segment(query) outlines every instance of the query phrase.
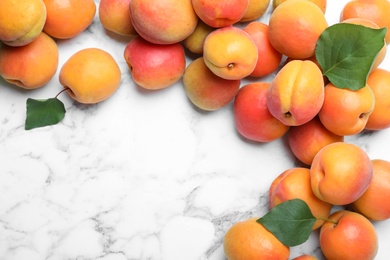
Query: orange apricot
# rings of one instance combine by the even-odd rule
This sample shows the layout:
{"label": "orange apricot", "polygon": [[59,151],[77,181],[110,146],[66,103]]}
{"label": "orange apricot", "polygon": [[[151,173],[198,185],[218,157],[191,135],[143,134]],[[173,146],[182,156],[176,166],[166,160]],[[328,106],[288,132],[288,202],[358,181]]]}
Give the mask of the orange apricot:
{"label": "orange apricot", "polygon": [[67,39],[72,38],[84,31],[92,22],[94,18],[96,11],[96,5],[94,0],[85,0],[81,1],[77,0],[69,0],[65,1],[61,0],[43,0],[45,4],[47,12],[46,21],[43,30],[49,35],[55,38],[62,39]]}
{"label": "orange apricot", "polygon": [[362,196],[358,199],[352,203],[353,209],[370,219],[376,221],[380,221],[385,220],[390,218],[390,162],[386,160],[380,159],[372,159],[373,169],[373,177],[371,182],[368,188]]}
{"label": "orange apricot", "polygon": [[358,90],[343,89],[337,87],[331,83],[328,83],[325,87],[325,96],[323,105],[318,115],[323,125],[330,131],[337,135],[343,136],[352,135],[359,133],[364,129],[370,115],[373,111],[375,102],[375,97],[373,91],[368,85]]}
{"label": "orange apricot", "polygon": [[67,92],[70,96],[72,98],[80,103],[89,104],[94,104],[105,100],[112,96],[119,86],[121,81],[121,72],[119,67],[114,58],[106,51],[96,48],[86,48],[74,53],[63,65],[59,74],[59,81],[65,88],[69,88]]}
{"label": "orange apricot", "polygon": [[[324,13],[326,12],[327,0],[307,0],[310,1],[317,5]],[[280,5],[282,3],[288,0],[273,0],[273,7],[274,9]]]}
{"label": "orange apricot", "polygon": [[296,158],[300,161],[307,165],[311,165],[313,159],[320,149],[327,145],[331,143],[344,141],[344,136],[337,135],[325,128],[317,116],[305,124],[297,126],[294,126],[290,128],[287,134],[287,139],[289,147]]}
{"label": "orange apricot", "polygon": [[369,85],[373,92],[375,97],[375,103],[373,111],[370,115],[366,124],[365,129],[372,130],[380,130],[385,129],[390,127],[390,71],[378,68],[370,72],[367,80],[367,84]]}
{"label": "orange apricot", "polygon": [[241,18],[239,22],[251,22],[256,20],[263,16],[265,13],[266,12],[271,0],[249,0],[248,6],[245,12],[243,17]]}
{"label": "orange apricot", "polygon": [[363,149],[356,145],[350,143],[340,142],[335,142],[325,146],[316,154],[310,167],[310,177],[312,189],[315,195],[322,200],[335,205],[346,205],[351,203],[358,199],[367,189],[372,179],[373,171],[372,163],[368,155]]}
{"label": "orange apricot", "polygon": [[373,21],[376,24],[381,28],[386,27],[388,28],[385,39],[388,45],[390,42],[390,15],[389,17],[390,9],[390,2],[387,0],[352,0],[347,3],[343,8],[340,15],[340,21],[342,21],[351,18],[362,18]]}
{"label": "orange apricot", "polygon": [[269,142],[277,139],[284,135],[288,130],[290,128],[271,115],[268,109],[266,101],[266,95],[271,83],[267,82],[253,82],[245,85],[240,88],[234,100],[234,104],[233,108],[234,112],[234,118],[236,130],[244,137],[250,140],[260,142]]}
{"label": "orange apricot", "polygon": [[332,204],[326,202],[318,198],[313,192],[311,187],[310,174],[310,169],[299,167],[291,168],[283,172],[278,176],[274,179],[269,189],[269,198],[268,196],[270,210],[271,209],[283,202],[290,200],[298,198],[306,202],[310,209],[312,213],[317,219],[312,228],[313,230],[317,229],[324,223],[323,219],[327,218],[330,213],[332,208]]}
{"label": "orange apricot", "polygon": [[276,70],[279,66],[281,62],[282,58],[282,54],[277,51],[271,44],[269,40],[269,35],[268,33],[269,29],[268,25],[258,21],[254,21],[249,23],[243,30],[248,33],[256,45],[258,50],[258,58],[256,66],[253,72],[248,76],[257,77],[262,77],[270,74]]}
{"label": "orange apricot", "polygon": [[0,3],[0,41],[10,46],[22,46],[31,42],[39,36],[43,29],[46,19],[46,8],[42,0],[2,0]]}
{"label": "orange apricot", "polygon": [[329,216],[329,220],[321,227],[319,239],[321,249],[327,260],[354,259],[362,259],[366,260],[375,258],[378,250],[378,239],[375,228],[371,222],[361,214],[345,210],[341,210],[333,213]]}
{"label": "orange apricot", "polygon": [[309,60],[293,60],[285,65],[277,74],[273,80],[267,94],[267,105],[271,114],[285,124],[291,126],[300,125],[306,123],[316,116],[323,104],[324,98],[324,83],[321,71],[315,63]]}
{"label": "orange apricot", "polygon": [[225,106],[233,100],[239,90],[241,80],[230,80],[224,79],[214,74],[206,65],[203,58],[199,57],[190,63],[185,70],[183,77],[183,82],[186,94],[193,105],[203,110],[212,111],[219,109]]}
{"label": "orange apricot", "polygon": [[279,5],[272,13],[269,22],[269,39],[274,48],[286,56],[296,59],[305,59],[314,56],[316,44],[321,34],[328,26],[325,16],[321,9],[318,6],[311,2],[306,0],[288,0]]}
{"label": "orange apricot", "polygon": [[235,223],[226,233],[223,241],[224,251],[228,260],[238,260],[243,259],[248,260],[263,259],[288,260],[290,253],[290,248],[284,245],[270,232],[260,223],[256,222],[257,218],[251,218]]}
{"label": "orange apricot", "polygon": [[57,70],[59,59],[59,51],[56,42],[49,36],[42,31],[39,36],[30,43],[26,45],[17,47],[13,47],[6,45],[0,45],[0,74],[4,79],[6,81],[12,84],[25,89],[35,89],[45,86],[53,77]]}

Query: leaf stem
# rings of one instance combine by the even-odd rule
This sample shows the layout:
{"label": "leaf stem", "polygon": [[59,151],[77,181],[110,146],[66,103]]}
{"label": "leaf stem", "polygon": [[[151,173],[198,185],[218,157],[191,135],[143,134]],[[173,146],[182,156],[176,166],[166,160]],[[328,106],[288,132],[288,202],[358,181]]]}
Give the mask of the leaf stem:
{"label": "leaf stem", "polygon": [[56,98],[62,93],[70,89],[69,87],[66,87],[58,93],[54,98]]}

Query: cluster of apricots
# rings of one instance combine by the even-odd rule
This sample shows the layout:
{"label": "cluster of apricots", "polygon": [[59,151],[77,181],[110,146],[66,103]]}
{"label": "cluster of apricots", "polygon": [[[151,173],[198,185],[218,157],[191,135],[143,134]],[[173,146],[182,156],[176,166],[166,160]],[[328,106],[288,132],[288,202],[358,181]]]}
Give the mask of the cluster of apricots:
{"label": "cluster of apricots", "polygon": [[[169,87],[181,80],[188,98],[195,107],[208,111],[214,111],[233,103],[235,127],[238,133],[248,140],[256,142],[270,142],[285,136],[292,153],[305,166],[286,170],[274,180],[269,191],[269,208],[297,197],[305,201],[318,219],[312,229],[320,229],[320,246],[327,259],[373,259],[377,253],[378,241],[371,220],[379,221],[390,218],[390,162],[370,158],[360,147],[344,142],[344,137],[357,134],[365,130],[374,131],[390,128],[390,72],[378,67],[384,59],[390,39],[390,30],[388,30],[382,48],[374,61],[365,86],[359,90],[341,89],[334,85],[324,76],[315,56],[315,50],[319,37],[329,25],[325,17],[326,0],[273,0],[271,16],[268,25],[259,21],[271,4],[271,0],[99,0],[98,6],[94,0],[1,0],[0,5],[0,76],[13,85],[28,89],[36,89],[46,85],[57,72],[59,51],[55,40],[65,40],[80,34],[92,23],[97,11],[101,24],[107,30],[130,39],[124,48],[123,55],[133,80],[140,87],[155,91]],[[72,98],[80,103],[91,104],[100,102],[112,96],[121,83],[121,72],[117,63],[108,52],[96,48],[82,49],[70,57],[61,68],[58,79]],[[227,232],[223,242],[227,259],[288,259],[290,250],[253,218],[235,224]],[[340,12],[340,23],[352,23],[376,29],[390,26],[390,0],[350,0]],[[275,77],[269,83],[261,79],[273,73]],[[331,214],[334,205],[346,207]],[[312,256],[302,256],[295,259],[316,259]],[[358,236],[347,230],[358,230]],[[244,80],[253,81],[243,85]]]}
{"label": "cluster of apricots", "polygon": [[[383,221],[390,218],[390,205],[389,201],[390,189],[390,161],[378,159],[370,159],[364,150],[356,145],[344,142],[334,142],[323,147],[316,155],[310,167],[296,167],[288,169],[278,175],[270,185],[268,195],[269,210],[282,203],[294,199],[301,199],[307,204],[311,212],[316,219],[312,227],[312,231],[318,230],[320,248],[326,259],[374,259],[378,250],[378,238],[372,221]],[[250,218],[234,224],[226,233],[224,239],[224,248],[228,259],[290,259],[290,248],[279,241],[276,237],[254,218]],[[305,255],[294,259],[316,259],[313,255]]]}
{"label": "cluster of apricots", "polygon": [[[95,16],[97,7],[94,0],[75,1],[51,0],[2,0],[0,4],[0,76],[6,81],[16,86],[30,90],[40,88],[48,84],[57,71],[59,62],[59,52],[56,40],[65,40],[77,36],[90,26]],[[119,66],[112,56],[106,51],[96,48],[90,48],[81,50],[70,57],[62,67],[59,76],[59,80],[72,98],[80,103],[91,104],[103,101],[112,95],[120,85],[121,73]]]}

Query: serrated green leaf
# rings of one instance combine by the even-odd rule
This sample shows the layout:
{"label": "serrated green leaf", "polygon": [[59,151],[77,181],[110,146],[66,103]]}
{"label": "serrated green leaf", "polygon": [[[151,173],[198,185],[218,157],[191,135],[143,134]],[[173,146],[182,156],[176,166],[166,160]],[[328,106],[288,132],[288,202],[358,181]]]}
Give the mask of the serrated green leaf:
{"label": "serrated green leaf", "polygon": [[35,128],[47,126],[56,124],[61,121],[64,117],[66,112],[64,105],[58,98],[51,98],[43,100],[39,100],[28,98],[26,102],[26,109],[27,107],[25,126],[25,130],[30,130]]}
{"label": "serrated green leaf", "polygon": [[327,28],[321,35],[317,43],[315,52],[316,58],[322,69],[323,73],[329,80],[332,84],[339,88],[347,88],[353,90],[358,90],[366,85],[367,78],[376,57],[385,43],[384,39],[387,30],[386,28],[378,29],[374,29],[359,25],[344,23],[338,23]]}
{"label": "serrated green leaf", "polygon": [[306,202],[300,199],[294,199],[283,202],[273,208],[256,222],[260,223],[276,237],[280,241],[285,245],[291,247],[301,244],[307,240],[311,234],[313,225],[317,219],[312,215],[311,211]]}

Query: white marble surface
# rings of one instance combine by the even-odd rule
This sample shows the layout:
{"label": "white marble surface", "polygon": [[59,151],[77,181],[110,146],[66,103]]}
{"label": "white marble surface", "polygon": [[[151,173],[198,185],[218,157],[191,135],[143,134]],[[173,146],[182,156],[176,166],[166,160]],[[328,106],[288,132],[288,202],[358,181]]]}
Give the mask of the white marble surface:
{"label": "white marble surface", "polygon": [[[75,103],[65,93],[60,96],[67,109],[66,117],[59,125],[24,131],[26,98],[46,98],[55,96],[62,88],[58,81],[58,72],[48,85],[35,91],[24,91],[0,81],[0,259],[13,260],[102,259],[106,260],[147,259],[180,260],[203,259],[224,260],[222,238],[227,229],[235,222],[254,216],[261,216],[267,212],[267,190],[274,177],[296,163],[288,150],[283,139],[264,144],[252,143],[244,140],[235,132],[231,104],[217,111],[205,112],[196,109],[187,99],[181,82],[161,91],[152,92],[142,90],[133,83],[122,54],[128,39],[104,32],[97,15],[94,23],[82,34],[70,40],[58,41],[60,53],[60,67],[74,52],[87,47],[99,47],[111,53],[119,64],[122,71],[122,83],[117,92],[108,100],[96,105],[86,106]],[[346,141],[358,144],[373,158],[390,159],[390,129],[374,133],[348,137]],[[390,259],[390,221],[376,223],[380,245],[377,259]],[[316,232],[306,243],[291,249],[291,258],[303,253],[313,253],[321,259]],[[330,0],[328,4],[327,17],[329,24],[335,23],[346,0]],[[390,70],[390,54],[381,66]],[[261,21],[268,22],[270,9]]]}

